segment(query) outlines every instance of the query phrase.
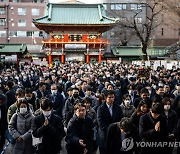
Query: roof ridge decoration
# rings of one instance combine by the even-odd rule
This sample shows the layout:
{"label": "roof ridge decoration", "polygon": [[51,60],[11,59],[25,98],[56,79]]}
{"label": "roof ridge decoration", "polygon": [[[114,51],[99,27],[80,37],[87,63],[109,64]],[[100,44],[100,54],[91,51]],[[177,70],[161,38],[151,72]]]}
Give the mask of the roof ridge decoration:
{"label": "roof ridge decoration", "polygon": [[100,19],[100,21],[103,21],[103,18],[101,10],[101,5],[98,5],[98,11]]}
{"label": "roof ridge decoration", "polygon": [[49,22],[50,21],[52,17],[52,3],[49,3],[48,18]]}

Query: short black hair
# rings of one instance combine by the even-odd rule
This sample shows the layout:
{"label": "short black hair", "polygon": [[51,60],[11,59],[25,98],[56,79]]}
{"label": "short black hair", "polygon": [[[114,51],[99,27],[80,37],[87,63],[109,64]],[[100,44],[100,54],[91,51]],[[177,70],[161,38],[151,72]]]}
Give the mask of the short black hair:
{"label": "short black hair", "polygon": [[74,111],[75,111],[81,107],[87,108],[86,107],[83,103],[76,103],[74,106]]}
{"label": "short black hair", "polygon": [[87,86],[86,89],[86,91],[92,91],[92,90],[91,86]]}
{"label": "short black hair", "polygon": [[166,97],[162,99],[161,103],[163,106],[166,105],[167,102],[170,102],[171,104],[171,99],[167,97]]}
{"label": "short black hair", "polygon": [[122,118],[119,124],[120,129],[123,129],[125,131],[123,132],[128,132],[131,128],[132,127],[132,123],[130,119],[131,118],[125,117],[123,118]]}
{"label": "short black hair", "polygon": [[162,107],[160,103],[158,101],[157,103],[153,103],[151,107],[151,109],[152,113],[159,114],[163,113],[162,112]]}
{"label": "short black hair", "polygon": [[32,93],[32,89],[30,88],[25,88],[25,94],[27,94]]}
{"label": "short black hair", "polygon": [[7,87],[11,89],[14,85],[13,81],[8,81],[6,85],[9,86]]}
{"label": "short black hair", "polygon": [[105,97],[107,97],[109,95],[115,95],[115,94],[114,90],[106,90],[104,93]]}
{"label": "short black hair", "polygon": [[143,87],[140,91],[140,94],[146,93],[147,95],[149,93],[148,89],[144,88]]}
{"label": "short black hair", "polygon": [[83,105],[84,104],[86,103],[87,104],[92,104],[92,100],[88,97],[85,97],[82,101]]}
{"label": "short black hair", "polygon": [[42,98],[40,101],[40,105],[42,110],[44,110],[48,109],[49,106],[51,110],[53,106],[53,105],[51,100],[47,98]]}
{"label": "short black hair", "polygon": [[163,90],[163,87],[161,86],[157,86],[156,88],[156,92],[157,91],[162,88]]}

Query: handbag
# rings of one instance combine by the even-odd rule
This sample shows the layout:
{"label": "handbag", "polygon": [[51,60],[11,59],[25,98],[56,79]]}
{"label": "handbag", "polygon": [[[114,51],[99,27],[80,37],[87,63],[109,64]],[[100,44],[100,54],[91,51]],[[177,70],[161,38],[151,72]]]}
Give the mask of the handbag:
{"label": "handbag", "polygon": [[5,137],[8,141],[9,143],[14,144],[16,143],[16,139],[14,138],[13,138],[8,129],[7,129],[5,133]]}

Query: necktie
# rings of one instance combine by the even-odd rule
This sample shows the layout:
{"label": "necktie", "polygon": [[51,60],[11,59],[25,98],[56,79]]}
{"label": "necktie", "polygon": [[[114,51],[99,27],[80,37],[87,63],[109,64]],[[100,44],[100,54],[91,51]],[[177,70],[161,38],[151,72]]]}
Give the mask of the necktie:
{"label": "necktie", "polygon": [[112,106],[109,106],[109,111],[112,118],[112,113],[113,115],[112,110]]}

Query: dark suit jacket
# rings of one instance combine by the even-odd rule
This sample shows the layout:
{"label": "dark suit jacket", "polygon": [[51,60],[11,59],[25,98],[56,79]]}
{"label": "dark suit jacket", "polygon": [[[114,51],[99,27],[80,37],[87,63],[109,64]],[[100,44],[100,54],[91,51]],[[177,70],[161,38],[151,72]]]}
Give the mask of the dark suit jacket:
{"label": "dark suit jacket", "polygon": [[[142,116],[141,117],[139,123],[139,132],[140,136],[144,142],[160,142],[167,141],[168,131],[167,122],[166,124],[166,119],[165,117],[161,115],[156,119],[152,118],[152,117],[149,111],[148,113]],[[150,147],[152,148],[142,148],[142,154],[146,154],[153,153],[153,154],[164,153],[164,151],[163,150],[167,148],[154,148]],[[155,131],[155,125],[159,120],[160,122],[160,132]]]}
{"label": "dark suit jacket", "polygon": [[49,124],[46,126],[43,125],[45,120],[45,118],[43,114],[42,114],[38,116],[33,119],[32,128],[33,132],[32,133],[34,137],[38,138],[43,137],[42,143],[40,144],[38,148],[39,148],[38,153],[43,154],[57,154],[61,149],[61,141],[64,136],[65,136],[64,127],[62,121],[60,117],[52,113],[50,118],[49,120]]}
{"label": "dark suit jacket", "polygon": [[39,89],[36,91],[37,95],[37,96],[40,100],[42,97],[46,97],[48,95],[48,91],[46,89],[43,93],[43,96]]}
{"label": "dark suit jacket", "polygon": [[62,115],[62,113],[64,105],[64,99],[62,95],[62,93],[61,95],[58,91],[57,94],[55,96],[51,94],[50,93],[49,98],[53,103],[53,110],[55,110],[55,113],[61,117],[62,118],[63,118]]}
{"label": "dark suit jacket", "polygon": [[100,139],[100,146],[103,147],[105,146],[105,142],[106,136],[107,131],[110,124],[115,122],[119,122],[123,116],[123,113],[121,107],[115,103],[114,102],[112,110],[113,114],[111,118],[111,116],[108,108],[106,104],[107,103],[104,103],[100,106],[99,107],[97,111],[97,119],[98,125],[99,127],[98,132]]}
{"label": "dark suit jacket", "polygon": [[11,90],[7,91],[5,95],[7,96],[7,108],[9,108],[9,106],[10,106],[16,102],[15,94],[15,90],[12,88]]}
{"label": "dark suit jacket", "polygon": [[[120,129],[118,125],[120,124],[117,123],[113,123],[112,125],[111,123],[108,129],[106,141],[106,154],[131,154],[135,151],[138,151],[135,145],[132,147],[133,148],[126,151],[122,149],[125,148],[125,147],[122,148],[122,141],[123,141],[121,137],[121,133]],[[132,125],[130,129],[129,133],[125,134],[124,139],[130,138],[134,140],[131,142],[135,143],[135,142],[140,140],[136,127]]]}
{"label": "dark suit jacket", "polygon": [[[140,96],[138,99],[137,97],[134,101],[134,105],[136,109],[141,101],[142,100],[143,100]],[[149,109],[150,108],[151,108],[152,103],[150,99],[148,97],[145,101]]]}
{"label": "dark suit jacket", "polygon": [[68,124],[67,130],[67,134],[66,139],[65,139],[67,143],[66,147],[68,152],[68,154],[83,154],[84,152],[84,147],[79,144],[79,140],[82,139],[86,145],[88,152],[87,154],[92,154],[93,147],[92,149],[93,143],[93,134],[94,136],[93,127],[93,122],[91,118],[87,116],[86,115],[85,119],[79,119],[75,114],[70,120]]}

